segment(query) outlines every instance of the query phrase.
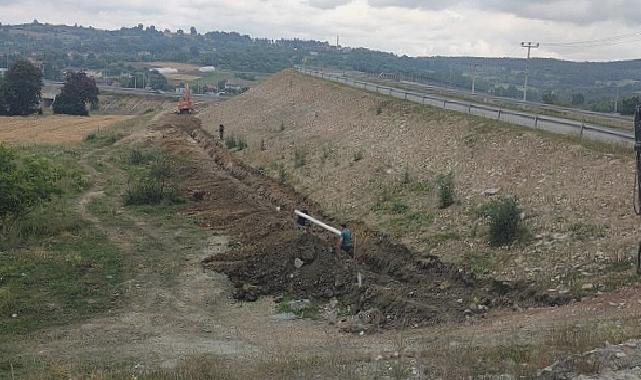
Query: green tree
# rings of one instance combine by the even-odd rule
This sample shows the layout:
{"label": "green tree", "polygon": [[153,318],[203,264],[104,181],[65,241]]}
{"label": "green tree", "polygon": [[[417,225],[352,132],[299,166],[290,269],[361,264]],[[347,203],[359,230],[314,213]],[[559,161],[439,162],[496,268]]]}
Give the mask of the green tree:
{"label": "green tree", "polygon": [[547,92],[542,95],[542,99],[543,103],[548,104],[555,104],[558,102],[558,98],[557,95],[552,92]]}
{"label": "green tree", "polygon": [[33,209],[43,202],[50,200],[53,196],[60,193],[58,182],[60,178],[60,172],[45,160],[32,157],[20,157],[15,151],[0,143],[0,238],[6,237],[16,222],[28,215]]}
{"label": "green tree", "polygon": [[639,96],[633,96],[635,97],[625,98],[620,100],[618,109],[619,113],[623,114],[624,115],[635,115],[636,105],[641,103]]}
{"label": "green tree", "polygon": [[583,94],[581,93],[573,93],[571,96],[571,103],[574,105],[583,105],[585,102],[585,98]]}
{"label": "green tree", "polygon": [[151,71],[149,74],[149,85],[152,89],[157,90],[167,90],[169,86],[168,87],[168,82],[166,78],[161,74],[156,71]]}
{"label": "green tree", "polygon": [[42,79],[42,71],[26,59],[18,59],[15,63],[11,65],[5,76],[3,90],[3,95],[7,114],[12,115],[27,115],[36,112],[39,104],[43,84]]}
{"label": "green tree", "polygon": [[84,72],[72,73],[67,74],[64,85],[60,94],[56,96],[53,106],[54,113],[60,114],[83,115],[88,115],[86,104],[91,104],[93,109],[97,108],[98,104],[98,94],[99,92],[94,79],[87,77]]}
{"label": "green tree", "polygon": [[4,98],[4,80],[3,76],[0,76],[0,115],[3,115],[7,113],[6,106]]}

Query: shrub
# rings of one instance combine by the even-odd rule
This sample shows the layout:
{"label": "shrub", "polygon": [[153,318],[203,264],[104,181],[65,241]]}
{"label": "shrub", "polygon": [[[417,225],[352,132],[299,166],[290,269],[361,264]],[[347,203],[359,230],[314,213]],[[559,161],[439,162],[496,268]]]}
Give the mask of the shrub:
{"label": "shrub", "polygon": [[51,199],[53,196],[61,193],[58,183],[61,177],[60,171],[53,167],[45,160],[32,157],[21,157],[13,150],[0,144],[0,237],[5,236],[18,221],[30,213],[40,204]]}
{"label": "shrub", "polygon": [[232,135],[228,135],[230,136],[225,137],[225,145],[227,149],[233,149],[237,147],[237,144],[236,137]]}
{"label": "shrub", "polygon": [[145,163],[145,156],[141,150],[136,148],[135,148],[130,151],[129,159],[128,160],[130,165],[140,165]]}
{"label": "shrub", "polygon": [[307,157],[307,151],[303,149],[299,149],[297,148],[294,153],[294,166],[295,168],[299,168],[306,165]]}
{"label": "shrub", "polygon": [[518,238],[521,216],[521,211],[517,199],[513,197],[509,197],[496,200],[489,203],[484,207],[485,216],[489,218],[489,244],[495,246],[501,246],[510,244]]}
{"label": "shrub", "polygon": [[146,175],[137,179],[132,183],[131,180],[124,196],[124,205],[156,205],[162,203],[175,203],[179,200],[177,195],[177,191],[170,181],[173,174],[173,162],[169,159],[165,157],[158,157],[151,165]]}
{"label": "shrub", "polygon": [[238,148],[239,150],[243,150],[247,148],[248,146],[248,145],[244,137],[239,137],[237,138]]}
{"label": "shrub", "polygon": [[172,186],[162,181],[152,178],[141,178],[129,186],[124,195],[124,205],[157,205],[164,202],[173,203],[178,200],[176,189]]}
{"label": "shrub", "polygon": [[450,172],[449,174],[445,175],[439,175],[436,182],[437,182],[439,198],[439,208],[444,209],[448,208],[455,203],[455,189],[454,174]]}

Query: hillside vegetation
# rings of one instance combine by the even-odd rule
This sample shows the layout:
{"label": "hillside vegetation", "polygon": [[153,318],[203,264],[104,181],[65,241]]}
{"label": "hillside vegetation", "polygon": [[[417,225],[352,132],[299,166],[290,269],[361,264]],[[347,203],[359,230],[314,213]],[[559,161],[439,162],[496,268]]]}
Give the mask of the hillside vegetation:
{"label": "hillside vegetation", "polygon": [[[396,236],[414,248],[439,255],[447,261],[459,263],[482,276],[530,280],[554,294],[584,294],[614,288],[633,281],[632,260],[640,230],[632,212],[630,195],[633,184],[633,163],[626,151],[613,147],[575,141],[569,138],[542,134],[495,122],[378,96],[286,71],[273,77],[243,96],[209,107],[200,116],[213,131],[221,123],[225,123],[226,133],[247,139],[249,148],[237,151],[262,172],[289,183],[338,217],[360,220]],[[497,205],[507,199],[515,199],[520,225],[516,242],[506,247],[492,247],[489,235]],[[442,178],[451,174],[452,206],[443,205]]]}

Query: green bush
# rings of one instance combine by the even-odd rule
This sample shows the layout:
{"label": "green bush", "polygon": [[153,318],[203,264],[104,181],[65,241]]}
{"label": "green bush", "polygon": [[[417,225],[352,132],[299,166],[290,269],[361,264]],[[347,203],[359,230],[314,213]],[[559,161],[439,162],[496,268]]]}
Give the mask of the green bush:
{"label": "green bush", "polygon": [[56,168],[51,166],[48,161],[36,157],[22,156],[12,149],[0,143],[0,237],[6,236],[16,223],[30,213],[38,206],[44,202],[48,201],[55,195],[61,194],[62,191],[58,185],[61,178],[61,172]]}
{"label": "green bush", "polygon": [[502,246],[507,245],[515,241],[518,237],[520,231],[521,211],[517,199],[513,197],[509,197],[492,201],[483,207],[485,216],[489,218],[489,243],[493,246]]}
{"label": "green bush", "polygon": [[130,165],[140,165],[145,163],[145,156],[143,152],[139,149],[135,148],[130,151],[129,159],[128,160]]}
{"label": "green bush", "polygon": [[162,181],[152,178],[141,178],[130,184],[124,195],[124,205],[157,205],[163,203],[176,203],[178,200],[176,189],[172,186]]}
{"label": "green bush", "polygon": [[173,174],[173,161],[166,157],[157,157],[150,165],[148,170],[145,175],[130,182],[128,187],[124,195],[124,205],[157,205],[163,203],[175,203],[179,201],[176,189],[171,183],[171,179]]}
{"label": "green bush", "polygon": [[454,178],[454,174],[450,172],[449,174],[445,175],[439,175],[436,182],[437,182],[439,198],[439,208],[444,209],[448,208],[455,203],[456,199],[456,192]]}

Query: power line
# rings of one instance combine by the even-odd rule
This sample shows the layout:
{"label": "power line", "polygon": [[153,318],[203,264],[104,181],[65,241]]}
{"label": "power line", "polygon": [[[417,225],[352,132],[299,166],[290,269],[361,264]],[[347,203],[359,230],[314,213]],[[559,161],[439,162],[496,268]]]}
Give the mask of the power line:
{"label": "power line", "polygon": [[600,39],[577,41],[555,42],[542,42],[541,45],[553,47],[595,47],[616,44],[628,43],[633,42],[640,41],[638,37],[641,37],[641,32],[637,32],[626,34],[608,37]]}

